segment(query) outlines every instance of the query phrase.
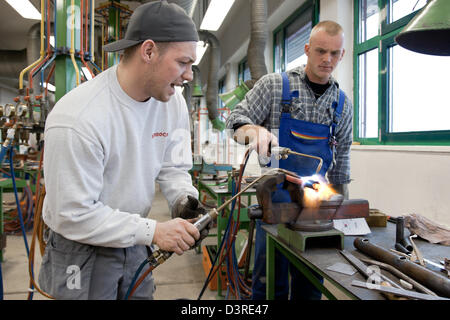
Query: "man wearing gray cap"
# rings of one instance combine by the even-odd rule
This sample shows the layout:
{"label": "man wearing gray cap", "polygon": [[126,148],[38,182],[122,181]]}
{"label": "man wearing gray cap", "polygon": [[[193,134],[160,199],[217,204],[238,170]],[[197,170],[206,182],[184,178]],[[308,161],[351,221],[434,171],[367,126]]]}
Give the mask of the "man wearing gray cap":
{"label": "man wearing gray cap", "polygon": [[[45,153],[44,166],[46,193],[43,209],[43,218],[50,230],[39,276],[39,283],[42,289],[57,299],[123,299],[126,295],[136,271],[149,254],[153,245],[180,255],[203,237],[188,219],[195,217],[205,209],[197,202],[198,192],[193,186],[188,170],[192,167],[188,111],[182,94],[174,88],[193,78],[191,67],[196,58],[197,31],[193,22],[180,7],[161,0],[140,5],[131,16],[125,38],[105,46],[106,51],[125,51],[119,63],[72,90],[59,100],[49,115],[45,130]],[[155,181],[159,185],[170,206],[173,220],[162,222],[147,218],[155,192]],[[154,288],[153,280],[150,274],[134,293],[133,299],[152,299]]]}

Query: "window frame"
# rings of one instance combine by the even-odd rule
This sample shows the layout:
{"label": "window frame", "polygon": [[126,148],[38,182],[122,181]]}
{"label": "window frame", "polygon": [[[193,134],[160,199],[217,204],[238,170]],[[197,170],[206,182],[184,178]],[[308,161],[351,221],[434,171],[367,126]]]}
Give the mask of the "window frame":
{"label": "window frame", "polygon": [[274,30],[272,34],[273,44],[272,56],[273,58],[273,72],[277,72],[275,69],[277,59],[275,54],[276,50],[276,37],[279,32],[281,32],[281,46],[282,44],[281,53],[281,62],[280,64],[282,72],[286,71],[286,58],[285,54],[286,50],[285,46],[286,38],[286,30],[289,25],[296,19],[305,12],[311,8],[312,14],[311,18],[312,26],[313,28],[319,21],[319,16],[320,0],[307,0],[287,18],[276,28]]}
{"label": "window frame", "polygon": [[[389,63],[389,48],[396,44],[395,38],[409,22],[423,7],[391,23],[388,23],[389,16],[389,0],[378,0],[379,13],[386,12],[382,20],[379,24],[378,35],[363,42],[359,43],[359,25],[360,27],[359,5],[361,0],[354,0],[354,48],[353,52],[354,72],[353,76],[354,82],[354,119],[353,123],[354,141],[358,142],[365,145],[450,145],[450,130],[423,131],[403,132],[389,132],[389,105],[390,101],[389,80],[391,69]],[[363,138],[359,137],[359,74],[360,70],[359,61],[359,56],[373,49],[378,49],[378,137],[374,138]]]}

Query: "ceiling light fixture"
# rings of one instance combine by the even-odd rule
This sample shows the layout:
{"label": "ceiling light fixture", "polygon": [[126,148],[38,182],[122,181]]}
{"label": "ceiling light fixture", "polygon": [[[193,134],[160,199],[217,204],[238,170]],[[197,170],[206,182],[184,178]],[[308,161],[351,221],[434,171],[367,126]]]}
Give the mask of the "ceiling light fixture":
{"label": "ceiling light fixture", "polygon": [[6,0],[6,2],[18,12],[23,18],[30,19],[40,20],[41,18],[41,14],[33,5],[29,0]]}
{"label": "ceiling light fixture", "polygon": [[235,0],[212,0],[209,5],[201,24],[200,29],[203,30],[217,31],[220,27],[222,23],[232,6]]}
{"label": "ceiling light fixture", "polygon": [[193,65],[197,65],[201,62],[202,58],[208,47],[208,43],[207,45],[204,41],[198,41],[197,44],[197,58]]}

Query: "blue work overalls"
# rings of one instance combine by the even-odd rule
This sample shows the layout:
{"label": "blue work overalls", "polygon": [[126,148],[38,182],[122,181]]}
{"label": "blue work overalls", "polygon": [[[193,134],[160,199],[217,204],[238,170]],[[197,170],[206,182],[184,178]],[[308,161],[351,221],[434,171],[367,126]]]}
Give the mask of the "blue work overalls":
{"label": "blue work overalls", "polygon": [[[324,176],[333,161],[336,144],[335,135],[335,128],[341,116],[346,95],[340,89],[339,94],[339,103],[333,101],[334,118],[330,126],[291,118],[289,107],[290,107],[292,98],[298,97],[298,91],[290,92],[288,78],[286,73],[282,73],[283,85],[279,134],[279,146],[289,148],[294,151],[322,158],[323,164],[319,174]],[[276,250],[275,255],[275,299],[288,299],[289,293],[289,287],[288,270],[292,276],[290,300],[317,300],[321,299],[321,294],[289,261]],[[266,298],[266,232],[260,227],[265,224],[260,220],[256,221],[255,260],[252,278],[252,300],[262,300]],[[279,161],[279,167],[294,172],[303,177],[315,174],[319,164],[319,160],[300,156],[290,155],[287,159]],[[272,196],[272,202],[291,202],[288,190],[282,190],[280,185]],[[322,283],[324,279],[316,273],[310,270]]]}

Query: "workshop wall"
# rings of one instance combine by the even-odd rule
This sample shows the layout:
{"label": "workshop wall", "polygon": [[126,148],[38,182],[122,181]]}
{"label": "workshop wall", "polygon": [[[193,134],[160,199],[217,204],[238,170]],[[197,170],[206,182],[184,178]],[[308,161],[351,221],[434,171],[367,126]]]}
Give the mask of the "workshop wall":
{"label": "workshop wall", "polygon": [[376,208],[388,215],[394,216],[405,215],[413,213],[419,214],[445,226],[450,227],[450,199],[449,195],[450,189],[450,167],[450,147],[424,146],[352,146],[351,172],[353,180],[350,185],[350,198],[363,198],[368,200],[371,208]]}

